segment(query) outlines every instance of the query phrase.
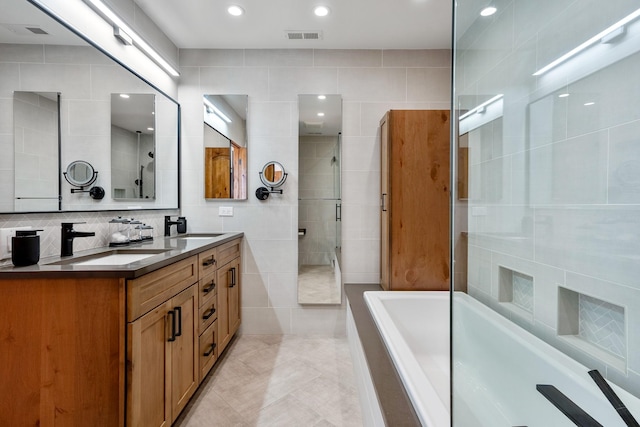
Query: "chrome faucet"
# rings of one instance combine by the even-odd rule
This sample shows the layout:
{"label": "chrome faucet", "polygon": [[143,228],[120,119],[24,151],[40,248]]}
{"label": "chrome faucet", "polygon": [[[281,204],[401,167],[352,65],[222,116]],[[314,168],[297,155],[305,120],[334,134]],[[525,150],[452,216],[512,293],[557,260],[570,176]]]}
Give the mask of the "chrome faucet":
{"label": "chrome faucet", "polygon": [[177,231],[180,235],[186,233],[187,226],[187,222],[186,217],[178,217],[177,221],[172,221],[170,216],[165,216],[164,229],[164,236],[170,236],[170,227],[173,225],[177,225]]}
{"label": "chrome faucet", "polygon": [[80,232],[73,229],[73,224],[81,224],[85,222],[81,222],[79,223],[62,223],[61,236],[61,257],[73,255],[73,242],[74,238],[79,237],[86,237],[95,236],[95,232]]}

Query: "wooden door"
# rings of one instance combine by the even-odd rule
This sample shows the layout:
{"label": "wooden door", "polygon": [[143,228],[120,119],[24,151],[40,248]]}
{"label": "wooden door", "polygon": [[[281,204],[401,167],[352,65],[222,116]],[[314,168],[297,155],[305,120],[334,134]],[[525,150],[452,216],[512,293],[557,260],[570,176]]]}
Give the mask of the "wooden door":
{"label": "wooden door", "polygon": [[228,311],[229,339],[237,331],[240,325],[240,263],[239,258],[231,262],[229,270],[230,280],[227,299],[228,301]]}
{"label": "wooden door", "polygon": [[229,303],[228,298],[229,290],[229,286],[231,279],[230,267],[233,263],[229,263],[219,268],[217,272],[217,281],[218,291],[217,295],[218,323],[218,355],[222,354],[223,351],[230,340],[231,336],[229,325]]}
{"label": "wooden door", "polygon": [[391,261],[389,274],[390,290],[449,290],[450,265],[449,224],[450,200],[450,175],[449,110],[392,110],[389,122],[389,165],[390,245],[389,256]]}
{"label": "wooden door", "polygon": [[389,173],[389,142],[388,138],[389,126],[389,114],[386,114],[380,124],[381,130],[381,196],[380,200],[381,212],[381,232],[380,243],[381,247],[380,266],[380,283],[384,290],[389,290],[389,266],[390,256],[389,252],[390,238],[389,233],[390,211],[390,200]]}
{"label": "wooden door", "polygon": [[231,164],[230,147],[205,147],[205,198],[231,198]]}
{"label": "wooden door", "polygon": [[198,347],[199,343],[196,317],[198,310],[196,286],[191,286],[173,298],[170,303],[170,308],[175,314],[176,321],[175,340],[171,344],[171,394],[172,422],[176,419],[195,391],[199,383],[198,356]]}
{"label": "wooden door", "polygon": [[128,324],[128,343],[127,358],[128,366],[127,422],[127,426],[138,427],[168,427],[172,424],[171,403],[171,344],[169,340],[172,336],[171,329],[172,323],[168,314],[172,308],[168,301],[135,321]]}

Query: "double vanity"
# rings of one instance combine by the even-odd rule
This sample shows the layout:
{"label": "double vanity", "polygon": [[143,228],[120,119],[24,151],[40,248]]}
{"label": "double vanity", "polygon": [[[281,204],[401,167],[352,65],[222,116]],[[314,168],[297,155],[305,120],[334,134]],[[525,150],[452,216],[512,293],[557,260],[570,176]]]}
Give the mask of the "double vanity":
{"label": "double vanity", "polygon": [[240,277],[242,232],[221,234],[187,234],[163,238],[124,249],[102,248],[79,252],[71,257],[42,258],[37,266],[0,268],[0,290],[4,306],[0,315],[0,425],[32,425],[169,426],[178,416],[240,326]]}

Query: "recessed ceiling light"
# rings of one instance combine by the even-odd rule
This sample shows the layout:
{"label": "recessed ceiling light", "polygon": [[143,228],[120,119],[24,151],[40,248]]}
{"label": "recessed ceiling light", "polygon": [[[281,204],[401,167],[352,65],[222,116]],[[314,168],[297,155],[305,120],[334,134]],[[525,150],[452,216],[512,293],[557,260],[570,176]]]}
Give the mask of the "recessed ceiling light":
{"label": "recessed ceiling light", "polygon": [[488,6],[481,10],[480,15],[484,17],[490,16],[496,13],[497,9],[495,6]]}
{"label": "recessed ceiling light", "polygon": [[318,6],[314,9],[314,13],[316,16],[323,17],[328,15],[330,11],[328,7],[324,6]]}
{"label": "recessed ceiling light", "polygon": [[325,100],[326,98],[326,96],[324,95],[318,95],[318,99],[321,100]]}
{"label": "recessed ceiling light", "polygon": [[227,10],[230,15],[235,16],[240,16],[244,14],[244,10],[242,7],[235,5],[231,5]]}
{"label": "recessed ceiling light", "polygon": [[322,117],[326,114],[322,112],[320,112],[316,114],[320,117]]}
{"label": "recessed ceiling light", "polygon": [[130,96],[127,94],[121,93],[123,94],[118,95],[122,98],[128,99]]}

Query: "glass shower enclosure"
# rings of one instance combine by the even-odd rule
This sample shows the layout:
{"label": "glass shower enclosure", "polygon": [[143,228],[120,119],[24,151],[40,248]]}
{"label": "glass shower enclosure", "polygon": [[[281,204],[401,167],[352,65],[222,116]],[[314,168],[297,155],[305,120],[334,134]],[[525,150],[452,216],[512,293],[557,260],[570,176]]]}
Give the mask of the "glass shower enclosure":
{"label": "glass shower enclosure", "polygon": [[[626,402],[640,398],[640,180],[640,3],[620,0],[575,1],[555,0],[505,0],[493,2],[494,14],[486,10],[487,2],[478,0],[458,0],[454,6],[453,153],[453,209],[452,234],[454,263],[453,280],[452,425],[500,426],[527,425],[573,425],[539,385],[550,385],[604,425],[624,425],[586,371],[597,370]],[[460,342],[472,328],[458,295],[465,294],[520,331],[544,343],[542,358],[551,358],[555,363],[569,358],[585,368],[566,380],[558,376],[531,376],[544,363],[538,360],[528,363],[507,348],[487,348],[494,338],[491,330],[476,334],[471,353]],[[485,374],[493,362],[502,370],[511,369],[508,381]],[[572,391],[570,382],[575,382],[588,396]],[[590,396],[602,396],[594,405]]]}

